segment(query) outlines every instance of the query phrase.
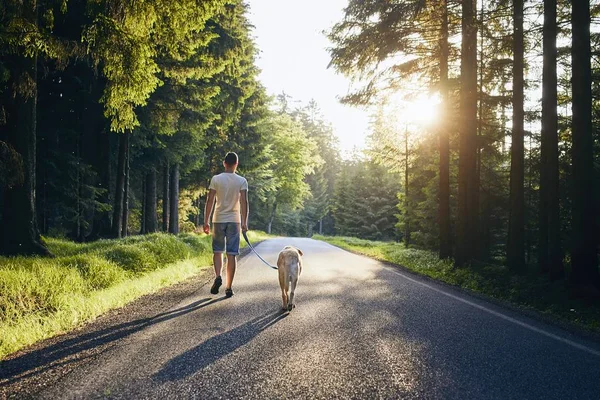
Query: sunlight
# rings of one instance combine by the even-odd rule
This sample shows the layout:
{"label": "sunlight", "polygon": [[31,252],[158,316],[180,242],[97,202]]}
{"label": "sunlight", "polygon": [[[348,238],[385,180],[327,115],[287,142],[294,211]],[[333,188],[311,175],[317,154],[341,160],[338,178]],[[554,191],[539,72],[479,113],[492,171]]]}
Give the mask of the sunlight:
{"label": "sunlight", "polygon": [[423,126],[430,125],[436,123],[439,116],[439,109],[440,99],[438,94],[428,96],[420,96],[408,102],[404,108],[405,118],[411,123]]}
{"label": "sunlight", "polygon": [[390,96],[388,99],[386,114],[394,117],[397,126],[412,129],[429,128],[438,122],[440,115],[440,111],[439,106],[441,101],[438,93],[433,94],[424,94],[411,98],[397,94],[396,96]]}

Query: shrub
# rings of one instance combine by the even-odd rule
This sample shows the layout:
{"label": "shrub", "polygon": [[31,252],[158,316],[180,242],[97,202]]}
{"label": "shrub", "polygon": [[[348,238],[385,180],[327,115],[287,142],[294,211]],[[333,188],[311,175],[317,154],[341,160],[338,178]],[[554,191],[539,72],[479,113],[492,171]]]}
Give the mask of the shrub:
{"label": "shrub", "polygon": [[60,263],[64,266],[77,269],[80,273],[87,283],[90,289],[102,289],[107,288],[115,284],[123,281],[127,278],[128,274],[115,263],[111,261],[94,254],[80,255],[68,257],[61,259]]}
{"label": "shrub", "polygon": [[114,262],[125,270],[130,271],[136,274],[150,271],[158,268],[159,264],[155,256],[151,253],[137,246],[130,244],[121,244],[110,250],[106,254],[107,259]]}

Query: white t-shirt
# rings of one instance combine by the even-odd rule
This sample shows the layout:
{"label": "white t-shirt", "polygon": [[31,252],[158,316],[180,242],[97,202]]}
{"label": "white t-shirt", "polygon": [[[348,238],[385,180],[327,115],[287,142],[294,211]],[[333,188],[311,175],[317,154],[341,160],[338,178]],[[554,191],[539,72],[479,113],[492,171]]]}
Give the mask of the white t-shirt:
{"label": "white t-shirt", "polygon": [[234,173],[229,173],[225,172],[220,174],[213,176],[210,183],[209,188],[216,190],[216,202],[212,220],[213,223],[223,223],[230,222],[241,223],[240,207],[240,191],[244,190],[248,190],[248,184],[246,179]]}

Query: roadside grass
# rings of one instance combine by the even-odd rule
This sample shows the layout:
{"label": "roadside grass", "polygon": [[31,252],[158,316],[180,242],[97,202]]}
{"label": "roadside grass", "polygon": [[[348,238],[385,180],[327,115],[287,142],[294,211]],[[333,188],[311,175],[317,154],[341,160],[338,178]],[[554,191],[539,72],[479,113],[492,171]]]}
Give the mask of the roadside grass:
{"label": "roadside grass", "polygon": [[[181,234],[177,236],[159,233],[116,240],[103,240],[87,243],[76,243],[61,239],[44,238],[55,258],[30,257],[0,257],[0,360],[20,349],[43,339],[68,331],[96,318],[110,309],[118,308],[139,297],[184,280],[211,266],[212,254],[210,236],[202,234]],[[250,241],[257,242],[267,239],[268,235],[257,231],[248,233]]]}
{"label": "roadside grass", "polygon": [[466,268],[454,268],[451,260],[439,260],[435,252],[405,247],[402,243],[371,241],[348,237],[334,237],[314,235],[314,239],[321,240],[342,248],[380,260],[396,264],[419,274],[486,296],[508,303],[525,311],[533,311],[554,322],[571,324],[594,334],[600,334],[600,306],[597,301],[574,296],[564,281],[552,282],[534,273],[515,275],[503,265],[479,264]]}

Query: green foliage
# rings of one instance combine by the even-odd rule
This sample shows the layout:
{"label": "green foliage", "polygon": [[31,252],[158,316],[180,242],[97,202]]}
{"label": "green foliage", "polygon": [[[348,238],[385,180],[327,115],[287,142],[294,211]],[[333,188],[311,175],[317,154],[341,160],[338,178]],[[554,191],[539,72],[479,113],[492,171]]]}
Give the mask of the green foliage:
{"label": "green foliage", "polygon": [[155,269],[159,266],[155,256],[154,255],[134,245],[120,245],[106,253],[106,258],[120,266],[121,268],[137,273],[150,271]]}
{"label": "green foliage", "polygon": [[[206,22],[220,10],[224,1],[204,1],[200,7],[196,1],[188,0],[182,2],[163,1],[130,3],[125,1],[117,7],[108,7],[99,10],[91,25],[84,30],[82,37],[96,65],[101,67],[106,83],[104,94],[102,100],[105,105],[105,115],[110,121],[112,130],[118,132],[129,131],[140,124],[135,109],[146,104],[149,97],[163,82],[159,77],[159,73],[163,72],[165,77],[182,79],[195,73],[184,73],[176,66],[160,66],[158,60],[161,55],[180,62],[188,61],[195,54],[199,53],[215,35],[204,29]],[[196,68],[195,77],[204,77]]]}
{"label": "green foliage", "polygon": [[66,268],[73,268],[77,269],[91,290],[105,289],[125,280],[130,275],[120,265],[95,254],[90,254],[86,255],[78,255],[65,257],[61,260],[60,264]]}
{"label": "green foliage", "polygon": [[391,172],[388,166],[378,165],[369,160],[352,160],[343,162],[341,170],[336,182],[334,195],[332,201],[332,214],[335,221],[336,231],[341,235],[377,240],[384,239],[388,240],[399,238],[395,226],[396,221],[395,212],[397,201],[397,192],[400,185],[400,179],[398,175]]}
{"label": "green foliage", "polygon": [[[332,66],[345,75],[359,82],[358,89],[343,98],[341,101],[352,104],[373,104],[377,101],[381,91],[389,90],[393,92],[406,88],[408,82],[414,83],[416,78],[426,77],[426,82],[421,81],[419,87],[434,87],[438,77],[438,64],[434,61],[439,55],[438,45],[440,26],[439,18],[441,5],[439,1],[431,1],[417,0],[394,2],[383,0],[350,0],[346,8],[344,18],[327,33],[333,46],[330,50]],[[459,30],[460,24],[456,17],[450,13],[450,33],[455,33]],[[451,48],[451,58],[456,60],[456,50]],[[459,75],[455,67],[452,75]]]}

